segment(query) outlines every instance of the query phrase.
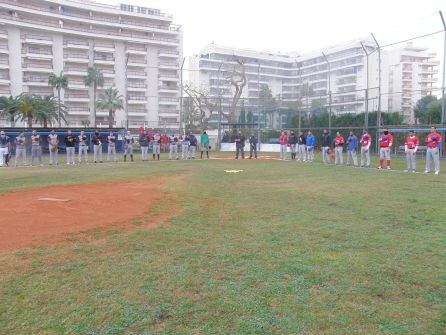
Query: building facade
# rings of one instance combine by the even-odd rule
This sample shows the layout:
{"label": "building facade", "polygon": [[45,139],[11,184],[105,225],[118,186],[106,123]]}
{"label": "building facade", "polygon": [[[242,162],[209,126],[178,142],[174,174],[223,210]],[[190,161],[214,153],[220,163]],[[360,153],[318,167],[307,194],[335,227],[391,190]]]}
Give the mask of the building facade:
{"label": "building facade", "polygon": [[[62,91],[62,100],[67,109],[67,126],[78,127],[88,124],[93,127],[94,113],[93,88],[84,86],[84,78],[88,67],[94,67],[100,70],[104,77],[104,85],[98,88],[98,95],[104,88],[113,87],[118,89],[124,100],[124,109],[116,112],[115,119],[115,126],[135,128],[143,125],[154,127],[179,128],[179,61],[182,57],[182,32],[180,27],[172,23],[173,17],[155,9],[128,5],[112,6],[94,2],[77,0],[1,0],[0,8],[0,95],[10,95],[14,96],[24,93],[40,95],[52,95],[57,93],[48,84],[48,77],[52,72],[58,75],[61,71],[68,76],[68,87]],[[108,127],[108,112],[99,110],[96,113],[96,127]]]}
{"label": "building facade", "polygon": [[418,100],[427,95],[431,95],[435,93],[436,88],[438,69],[440,62],[434,59],[437,54],[428,52],[428,48],[417,47],[411,42],[405,46],[394,50],[388,53],[388,96],[387,98],[389,111],[400,112],[412,123],[414,122],[413,108]]}
{"label": "building facade", "polygon": [[[215,102],[221,98],[223,109],[228,107],[233,95],[233,89],[227,79],[236,64],[236,60],[243,60],[248,81],[242,96],[244,108],[253,111],[254,119],[258,113],[258,118],[269,127],[283,127],[287,122],[287,113],[278,113],[269,119],[260,112],[265,105],[260,94],[263,85],[267,85],[276,101],[278,111],[283,107],[311,111],[319,108],[330,109],[334,114],[349,113],[359,113],[367,111],[377,111],[380,103],[382,111],[399,111],[410,121],[413,117],[412,109],[405,109],[392,100],[399,84],[401,88],[406,77],[393,75],[394,80],[390,81],[390,70],[395,62],[403,64],[402,54],[407,54],[407,48],[403,48],[404,52],[396,50],[386,50],[381,52],[381,72],[380,69],[378,48],[374,41],[370,39],[352,41],[301,55],[283,55],[224,47],[213,44],[207,45],[199,55],[191,56],[189,80],[191,85],[207,93]],[[418,48],[417,54],[422,64],[413,71],[424,70],[412,76],[417,77],[422,76],[421,83],[423,91],[415,92],[419,86],[413,85],[414,90],[410,91],[412,107],[422,94],[432,94],[436,80],[433,76],[438,63],[431,60],[435,55],[427,53],[426,49]],[[379,98],[381,92],[381,102]]]}

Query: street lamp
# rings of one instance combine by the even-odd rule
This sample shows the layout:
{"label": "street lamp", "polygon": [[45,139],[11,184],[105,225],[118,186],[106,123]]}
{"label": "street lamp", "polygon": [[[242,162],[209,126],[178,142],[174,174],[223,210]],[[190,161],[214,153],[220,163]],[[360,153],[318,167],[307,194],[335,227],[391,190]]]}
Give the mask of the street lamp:
{"label": "street lamp", "polygon": [[327,74],[328,78],[328,86],[329,104],[329,132],[331,135],[331,123],[332,105],[332,101],[331,82],[331,69],[330,64],[327,57],[323,51],[322,54],[327,64],[327,68],[328,70]]}
{"label": "street lamp", "polygon": [[221,95],[222,97],[220,85],[221,77],[221,69],[224,63],[222,61],[218,69],[217,82],[218,105],[218,139],[217,137],[218,148],[220,151],[221,143],[221,131],[222,113],[222,100]]}
{"label": "street lamp", "polygon": [[369,98],[368,99],[369,92],[369,54],[362,41],[360,43],[363,50],[366,56],[366,80],[365,99],[365,114],[364,127],[367,131],[368,129],[368,118]]}

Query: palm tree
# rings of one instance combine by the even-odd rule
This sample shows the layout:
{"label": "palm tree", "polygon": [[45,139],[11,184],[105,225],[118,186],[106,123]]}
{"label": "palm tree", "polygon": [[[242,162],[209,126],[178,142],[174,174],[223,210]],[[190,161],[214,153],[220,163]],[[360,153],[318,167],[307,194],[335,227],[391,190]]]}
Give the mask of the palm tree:
{"label": "palm tree", "polygon": [[59,75],[52,73],[49,76],[48,84],[50,85],[54,88],[56,88],[58,95],[58,120],[59,128],[61,125],[61,89],[67,88],[68,86],[68,77],[62,73],[64,72],[62,70]]}
{"label": "palm tree", "polygon": [[84,78],[84,82],[86,86],[90,87],[93,86],[93,100],[95,105],[94,106],[94,128],[96,125],[96,96],[97,88],[103,86],[104,84],[104,79],[103,75],[99,69],[93,67],[89,67],[87,70],[87,74]]}
{"label": "palm tree", "polygon": [[11,96],[10,97],[2,96],[0,98],[0,115],[7,118],[11,123],[11,126],[14,127],[15,125],[15,118],[18,112],[19,103],[18,99]]}
{"label": "palm tree", "polygon": [[18,106],[18,110],[21,114],[21,120],[26,120],[27,122],[28,128],[32,128],[33,120],[35,118],[38,111],[39,107],[38,99],[33,95],[25,94],[21,94],[18,98],[19,102]]}
{"label": "palm tree", "polygon": [[43,97],[38,96],[36,98],[38,106],[38,109],[35,115],[36,121],[42,123],[44,128],[48,128],[48,123],[52,124],[56,120],[58,120],[60,125],[61,118],[65,123],[66,121],[65,117],[66,113],[65,106],[56,102],[55,98],[51,96],[47,96]]}
{"label": "palm tree", "polygon": [[115,111],[123,108],[123,97],[119,93],[118,89],[110,87],[100,94],[98,101],[96,102],[96,106],[101,109],[106,110],[110,113],[108,118],[109,124],[109,129],[113,128],[115,115]]}

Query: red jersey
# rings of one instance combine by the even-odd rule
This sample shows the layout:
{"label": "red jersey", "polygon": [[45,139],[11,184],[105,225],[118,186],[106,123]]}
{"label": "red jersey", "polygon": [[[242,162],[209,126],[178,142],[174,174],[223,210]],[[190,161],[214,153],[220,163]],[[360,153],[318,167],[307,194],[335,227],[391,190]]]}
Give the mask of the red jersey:
{"label": "red jersey", "polygon": [[281,135],[279,138],[280,145],[286,145],[288,142],[288,136],[286,135]]}
{"label": "red jersey", "polygon": [[430,133],[427,137],[426,141],[429,148],[437,148],[441,142],[441,135],[435,132],[436,133]]}
{"label": "red jersey", "polygon": [[335,139],[334,143],[335,147],[339,147],[343,146],[344,142],[344,138],[341,136],[337,136]]}
{"label": "red jersey", "polygon": [[369,133],[367,132],[363,134],[360,139],[360,145],[364,147],[367,147],[371,142],[371,137]]}
{"label": "red jersey", "polygon": [[413,149],[419,145],[419,140],[417,136],[412,136],[414,137],[409,136],[406,138],[405,145],[406,145],[408,149]]}
{"label": "red jersey", "polygon": [[379,138],[380,143],[380,147],[383,148],[391,147],[392,145],[393,140],[393,136],[390,134],[384,135],[386,134],[381,134]]}

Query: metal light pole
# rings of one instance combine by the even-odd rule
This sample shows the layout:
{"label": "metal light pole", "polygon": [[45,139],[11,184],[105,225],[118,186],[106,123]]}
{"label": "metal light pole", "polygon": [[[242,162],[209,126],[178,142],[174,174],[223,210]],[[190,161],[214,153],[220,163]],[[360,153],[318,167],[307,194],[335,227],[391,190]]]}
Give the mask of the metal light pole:
{"label": "metal light pole", "polygon": [[218,137],[217,139],[218,149],[220,152],[221,146],[221,131],[222,113],[222,100],[221,95],[222,97],[220,85],[221,77],[221,69],[223,65],[223,61],[218,68],[217,84],[218,104]]}
{"label": "metal light pole", "polygon": [[381,88],[382,84],[381,63],[381,48],[378,42],[373,33],[371,33],[371,35],[374,41],[377,46],[378,56],[378,104],[377,119],[376,124],[378,131],[380,131],[381,125],[381,113],[382,103],[381,99],[382,99],[381,95],[382,93]]}
{"label": "metal light pole", "polygon": [[125,65],[126,76],[125,85],[125,106],[126,124],[126,130],[130,129],[129,128],[129,121],[128,102],[128,65],[130,53],[127,53]]}
{"label": "metal light pole", "polygon": [[443,56],[442,85],[442,94],[441,115],[441,123],[442,127],[444,126],[445,112],[445,82],[446,62],[446,25],[445,20],[443,16],[442,11],[439,11],[439,12],[442,22],[444,29],[444,45]]}
{"label": "metal light pole", "polygon": [[329,134],[331,134],[331,123],[332,105],[332,101],[331,82],[331,69],[330,64],[327,57],[323,51],[322,54],[327,64],[328,72],[327,71],[328,81],[328,86],[329,104]]}
{"label": "metal light pole", "polygon": [[258,112],[258,121],[257,119],[258,127],[258,137],[257,135],[258,143],[258,151],[260,151],[261,136],[260,117],[260,66],[261,66],[259,62],[258,64],[258,76],[257,80],[258,96],[258,102],[257,106]]}
{"label": "metal light pole", "polygon": [[366,80],[365,99],[365,114],[364,127],[367,131],[368,129],[368,124],[369,96],[369,54],[366,49],[362,41],[360,43],[363,50],[366,56]]}
{"label": "metal light pole", "polygon": [[[301,109],[303,108],[297,106],[299,105],[296,99],[296,104],[297,108],[299,108],[298,115],[298,130],[300,135],[301,129],[301,125],[302,113]],[[302,70],[300,65],[299,70],[299,79],[300,89],[302,92]],[[297,62],[296,60],[296,64],[297,66]],[[299,99],[301,98],[299,97],[298,97]]]}
{"label": "metal light pole", "polygon": [[182,128],[183,118],[183,70],[185,59],[185,57],[183,57],[182,64],[180,70],[180,106],[179,125],[179,136],[180,134],[181,136],[183,127]]}

